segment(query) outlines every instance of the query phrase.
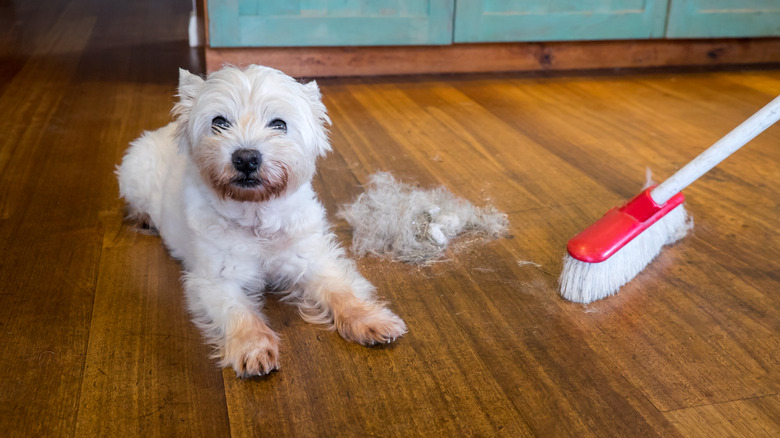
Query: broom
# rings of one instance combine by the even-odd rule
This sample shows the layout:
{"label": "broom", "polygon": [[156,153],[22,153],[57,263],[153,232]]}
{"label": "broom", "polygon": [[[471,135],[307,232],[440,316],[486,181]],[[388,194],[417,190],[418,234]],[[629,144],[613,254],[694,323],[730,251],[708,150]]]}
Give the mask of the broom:
{"label": "broom", "polygon": [[780,95],[665,181],[659,185],[650,187],[623,205],[609,210],[603,217],[570,240],[567,246],[568,253],[564,258],[562,273],[559,279],[559,291],[566,300],[582,303],[588,303],[614,294],[648,265],[660,252],[663,247],[684,237],[693,224],[683,206],[684,196],[680,191],[689,185],[777,121],[780,117]]}

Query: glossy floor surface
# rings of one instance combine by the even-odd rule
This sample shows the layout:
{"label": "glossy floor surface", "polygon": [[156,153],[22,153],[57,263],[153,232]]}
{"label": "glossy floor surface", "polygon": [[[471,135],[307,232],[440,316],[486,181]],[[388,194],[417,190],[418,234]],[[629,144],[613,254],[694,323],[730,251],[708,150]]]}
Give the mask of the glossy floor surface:
{"label": "glossy floor surface", "polygon": [[685,191],[696,226],[687,238],[666,250],[618,295],[586,306],[563,301],[555,290],[567,239],[640,189],[648,166],[660,181],[780,93],[780,70],[723,70],[719,72],[613,72],[597,74],[501,75],[319,80],[333,123],[331,134],[334,152],[320,162],[315,187],[346,246],[352,237],[348,224],[335,214],[339,206],[354,200],[373,171],[389,171],[402,181],[426,187],[442,186],[477,205],[491,203],[509,216],[510,236],[481,245],[462,240],[439,262],[418,267],[370,257],[358,259],[359,268],[410,327],[408,334],[390,347],[367,348],[344,342],[338,335],[301,321],[296,309],[269,296],[263,311],[282,339],[280,370],[265,378],[238,380],[232,370],[219,370],[183,307],[179,263],[168,255],[156,236],[140,233],[125,223],[114,170],[130,140],[169,121],[179,66],[201,73],[200,57],[185,43],[189,2],[73,0],[0,1],[0,317],[0,432],[11,436],[780,436],[780,206],[780,126],[775,126]]}

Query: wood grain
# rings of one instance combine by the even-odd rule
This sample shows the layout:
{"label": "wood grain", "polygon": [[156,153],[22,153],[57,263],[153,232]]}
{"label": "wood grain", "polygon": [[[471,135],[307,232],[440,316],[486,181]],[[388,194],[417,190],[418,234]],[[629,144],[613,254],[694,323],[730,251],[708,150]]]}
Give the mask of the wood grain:
{"label": "wood grain", "polygon": [[616,296],[584,306],[561,300],[555,288],[567,239],[640,189],[648,166],[660,181],[780,93],[780,70],[751,68],[716,71],[330,78],[318,80],[331,117],[334,152],[320,162],[314,184],[339,236],[348,247],[352,230],[335,212],[360,194],[373,171],[388,171],[405,182],[425,187],[442,186],[477,205],[491,203],[509,215],[509,236],[479,245],[462,238],[435,264],[412,266],[371,257],[356,260],[361,270],[408,325],[410,332],[395,344],[371,349],[348,343],[334,333],[303,322],[296,309],[270,294],[263,307],[271,325],[281,336],[281,369],[265,378],[238,380],[231,370],[219,370],[184,308],[179,263],[168,255],[157,236],[135,230],[125,223],[113,172],[130,140],[169,121],[179,66],[202,73],[202,60],[186,46],[187,5],[146,0],[123,4],[87,0],[0,3],[0,95],[0,343],[0,432],[5,436],[774,436],[780,433],[780,237],[777,233],[780,125],[771,128],[686,190],[687,206],[697,224],[690,236],[666,250]]}
{"label": "wood grain", "polygon": [[210,348],[203,344],[198,330],[191,324],[184,308],[179,285],[180,269],[160,245],[158,237],[123,227],[117,230],[107,228],[122,223],[121,216],[107,212],[100,216],[107,225],[95,300],[82,379],[90,384],[81,387],[76,436],[125,436],[139,434],[146,436],[224,436],[230,429],[227,412],[224,406],[225,395],[221,374],[210,361],[204,360],[210,353]]}

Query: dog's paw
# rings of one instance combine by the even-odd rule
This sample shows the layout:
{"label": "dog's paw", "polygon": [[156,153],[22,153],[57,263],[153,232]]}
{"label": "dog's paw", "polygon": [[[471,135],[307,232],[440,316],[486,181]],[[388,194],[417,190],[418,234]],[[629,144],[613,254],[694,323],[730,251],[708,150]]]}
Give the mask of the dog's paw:
{"label": "dog's paw", "polygon": [[249,322],[245,322],[234,328],[227,337],[223,357],[221,363],[223,367],[232,367],[239,378],[265,375],[279,368],[279,337],[266,325],[261,320],[257,319]]}
{"label": "dog's paw", "polygon": [[392,342],[407,332],[407,327],[403,320],[388,309],[378,304],[354,301],[349,305],[342,307],[335,316],[335,326],[339,333],[344,339],[364,345],[372,345]]}

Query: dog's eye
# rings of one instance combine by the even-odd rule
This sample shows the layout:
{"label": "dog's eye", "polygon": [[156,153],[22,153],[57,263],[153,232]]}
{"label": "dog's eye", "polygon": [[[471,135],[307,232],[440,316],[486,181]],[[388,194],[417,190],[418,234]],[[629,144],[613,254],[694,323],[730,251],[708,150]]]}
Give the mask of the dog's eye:
{"label": "dog's eye", "polygon": [[281,131],[285,132],[287,131],[287,127],[286,122],[280,119],[274,119],[267,125],[272,129]]}
{"label": "dog's eye", "polygon": [[221,116],[216,116],[212,121],[212,131],[215,133],[220,133],[230,127],[230,123],[225,118]]}

